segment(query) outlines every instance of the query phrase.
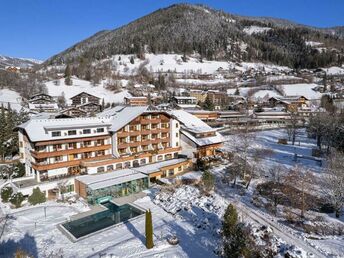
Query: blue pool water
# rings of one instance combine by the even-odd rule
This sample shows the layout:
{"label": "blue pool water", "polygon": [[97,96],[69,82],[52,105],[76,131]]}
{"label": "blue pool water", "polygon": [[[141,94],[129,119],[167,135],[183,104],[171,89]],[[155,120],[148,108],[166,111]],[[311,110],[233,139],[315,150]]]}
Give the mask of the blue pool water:
{"label": "blue pool water", "polygon": [[118,206],[110,202],[102,204],[104,206],[108,209],[79,219],[61,224],[67,230],[77,239],[79,238],[108,227],[128,220],[144,213],[143,211],[138,209],[133,206],[127,204],[120,206]]}

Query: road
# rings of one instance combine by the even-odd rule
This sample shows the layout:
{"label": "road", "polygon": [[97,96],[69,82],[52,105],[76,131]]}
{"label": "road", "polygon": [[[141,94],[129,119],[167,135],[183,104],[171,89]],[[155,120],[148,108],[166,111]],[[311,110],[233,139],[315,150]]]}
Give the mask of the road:
{"label": "road", "polygon": [[265,216],[259,212],[245,204],[241,202],[237,202],[236,205],[238,210],[244,214],[244,215],[257,223],[262,225],[266,225],[272,228],[275,235],[280,238],[288,244],[293,245],[302,249],[309,254],[309,257],[323,258],[327,257],[310,245],[303,240],[292,234],[288,232],[288,230],[283,229],[280,224],[271,219],[269,216]]}

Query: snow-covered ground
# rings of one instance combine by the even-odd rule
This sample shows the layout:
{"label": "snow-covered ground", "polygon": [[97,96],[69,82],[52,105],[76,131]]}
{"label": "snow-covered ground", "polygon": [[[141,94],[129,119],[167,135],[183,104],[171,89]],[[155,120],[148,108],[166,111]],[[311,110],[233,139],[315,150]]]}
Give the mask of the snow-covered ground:
{"label": "snow-covered ground", "polygon": [[16,92],[9,89],[1,89],[0,92],[0,104],[4,105],[4,107],[7,107],[8,103],[10,103],[11,108],[17,111],[20,111],[22,108],[22,99],[20,95]]}
{"label": "snow-covered ground", "polygon": [[344,67],[338,67],[334,66],[329,68],[325,68],[323,69],[327,74],[328,75],[344,75]]}
{"label": "snow-covered ground", "polygon": [[[160,72],[158,71],[166,72],[189,73],[193,72],[203,74],[215,74],[220,69],[228,70],[229,69],[235,69],[241,71],[246,71],[250,69],[261,70],[265,69],[266,72],[277,71],[287,71],[292,70],[289,68],[275,65],[259,63],[249,63],[245,62],[238,64],[232,62],[203,60],[202,63],[197,57],[189,56],[188,55],[186,63],[182,59],[182,55],[178,54],[145,54],[145,59],[143,60],[131,55],[114,55],[111,59],[113,66],[116,67],[117,71],[125,75],[131,75],[136,73],[138,68],[143,65],[149,70],[153,72]],[[129,62],[132,56],[134,59],[134,63]]]}
{"label": "snow-covered ground", "polygon": [[49,81],[45,83],[48,90],[48,94],[55,97],[62,96],[60,95],[64,94],[68,104],[72,104],[70,98],[82,92],[86,92],[95,96],[99,97],[101,100],[104,99],[105,103],[123,103],[125,97],[132,96],[125,90],[119,93],[115,93],[104,88],[105,81],[103,81],[98,85],[93,86],[91,82],[72,77],[73,85],[65,85],[64,79],[59,79],[57,85],[53,81]]}
{"label": "snow-covered ground", "polygon": [[269,27],[252,26],[248,26],[243,29],[243,31],[249,35],[263,33],[270,30],[272,29]]}
{"label": "snow-covered ground", "polygon": [[260,90],[255,93],[254,93],[252,97],[256,99],[262,99],[266,97],[270,98],[271,97],[283,97],[275,91],[273,90]]}

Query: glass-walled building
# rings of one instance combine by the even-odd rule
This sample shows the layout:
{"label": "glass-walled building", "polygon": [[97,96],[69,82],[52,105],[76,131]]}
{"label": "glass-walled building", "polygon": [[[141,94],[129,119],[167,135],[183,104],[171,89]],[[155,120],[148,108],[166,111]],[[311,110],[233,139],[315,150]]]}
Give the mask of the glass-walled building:
{"label": "glass-walled building", "polygon": [[124,169],[126,170],[114,171],[114,172],[96,175],[89,175],[80,177],[75,180],[75,191],[82,197],[86,199],[90,204],[94,204],[104,202],[112,199],[113,198],[121,197],[137,193],[148,188],[149,186],[149,181],[148,176],[138,172],[128,169]]}

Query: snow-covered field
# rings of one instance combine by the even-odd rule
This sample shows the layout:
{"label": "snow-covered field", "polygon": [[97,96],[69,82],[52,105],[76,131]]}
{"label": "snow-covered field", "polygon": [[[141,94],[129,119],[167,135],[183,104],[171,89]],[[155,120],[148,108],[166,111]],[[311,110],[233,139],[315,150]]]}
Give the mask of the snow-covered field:
{"label": "snow-covered field", "polygon": [[[181,54],[146,54],[144,60],[138,58],[132,55],[115,55],[110,59],[113,65],[121,74],[128,75],[135,74],[140,65],[144,65],[149,70],[153,72],[167,72],[188,73],[195,72],[203,74],[215,74],[220,69],[228,70],[229,69],[235,69],[241,71],[246,71],[250,69],[261,70],[265,69],[266,72],[277,71],[289,71],[291,68],[274,65],[259,63],[250,63],[244,62],[237,64],[232,62],[203,60],[202,62],[196,57],[188,56],[186,62],[183,62]],[[134,65],[130,61],[130,57],[134,57]]]}
{"label": "snow-covered field", "polygon": [[95,96],[99,97],[101,100],[104,99],[105,103],[123,103],[125,97],[132,96],[125,90],[119,93],[115,93],[104,88],[104,84],[103,80],[99,85],[94,86],[91,82],[72,77],[73,85],[65,85],[64,79],[59,79],[57,85],[53,81],[45,82],[48,90],[48,94],[55,97],[62,96],[60,95],[64,94],[68,104],[72,104],[70,98],[82,92],[86,92]]}
{"label": "snow-covered field", "polygon": [[16,92],[9,89],[1,89],[0,92],[0,104],[4,105],[4,107],[7,107],[7,104],[10,103],[11,108],[17,111],[20,111],[22,107],[21,103],[22,101],[22,99],[20,95]]}

